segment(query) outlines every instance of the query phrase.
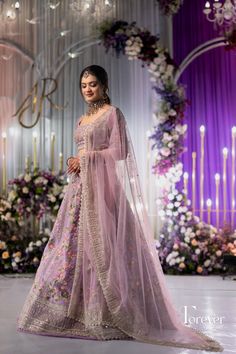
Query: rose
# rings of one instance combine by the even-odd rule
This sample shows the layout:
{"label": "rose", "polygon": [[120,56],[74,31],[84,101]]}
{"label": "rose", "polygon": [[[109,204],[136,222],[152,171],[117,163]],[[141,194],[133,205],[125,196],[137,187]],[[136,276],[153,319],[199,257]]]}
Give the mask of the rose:
{"label": "rose", "polygon": [[19,251],[15,253],[14,256],[15,257],[21,257],[22,253]]}
{"label": "rose", "polygon": [[186,268],[186,266],[182,261],[179,265],[179,268],[182,269]]}
{"label": "rose", "polygon": [[197,239],[192,239],[191,244],[193,245],[191,246],[195,246],[199,243],[195,240]]}
{"label": "rose", "polygon": [[205,261],[204,264],[205,267],[210,267],[208,266],[212,263],[211,262],[209,259]]}
{"label": "rose", "polygon": [[197,273],[202,273],[203,269],[201,266],[198,266],[197,269]]}
{"label": "rose", "polygon": [[6,243],[4,241],[0,241],[0,250],[3,249],[7,248],[6,247]]}
{"label": "rose", "polygon": [[166,157],[170,155],[170,151],[171,152],[169,148],[165,147],[164,147],[162,148],[161,148],[160,152],[163,156],[167,156]]}
{"label": "rose", "polygon": [[8,259],[10,256],[8,251],[6,251],[2,253],[2,259]]}
{"label": "rose", "polygon": [[28,174],[27,174],[24,176],[24,180],[27,182],[29,182],[31,180],[31,176]]}
{"label": "rose", "polygon": [[29,189],[27,187],[23,187],[22,191],[24,194],[28,194],[29,193]]}
{"label": "rose", "polygon": [[216,256],[219,257],[222,255],[222,251],[221,250],[217,250],[216,252]]}

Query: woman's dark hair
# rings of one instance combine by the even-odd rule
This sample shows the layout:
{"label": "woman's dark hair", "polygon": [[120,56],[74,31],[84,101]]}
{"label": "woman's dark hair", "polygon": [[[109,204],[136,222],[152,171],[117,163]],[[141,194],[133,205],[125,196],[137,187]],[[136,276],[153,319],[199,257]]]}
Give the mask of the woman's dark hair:
{"label": "woman's dark hair", "polygon": [[108,87],[108,77],[107,73],[103,67],[96,65],[91,65],[83,69],[80,75],[80,82],[79,80],[80,88],[80,92],[81,90],[81,84],[82,78],[84,74],[86,71],[90,74],[96,77],[101,86],[103,87],[104,91],[104,98],[106,99],[106,103],[110,104],[111,102],[111,101],[107,93],[109,88]]}

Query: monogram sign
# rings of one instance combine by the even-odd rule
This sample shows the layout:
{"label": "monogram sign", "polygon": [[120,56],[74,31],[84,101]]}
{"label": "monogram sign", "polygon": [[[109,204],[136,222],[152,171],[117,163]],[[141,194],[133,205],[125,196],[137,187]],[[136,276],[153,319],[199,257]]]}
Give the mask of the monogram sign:
{"label": "monogram sign", "polygon": [[[22,103],[13,116],[18,116],[18,120],[21,126],[25,128],[31,128],[35,126],[39,120],[42,114],[43,104],[45,100],[49,101],[50,105],[54,108],[58,110],[62,110],[66,108],[66,106],[63,107],[53,103],[50,97],[57,89],[57,81],[52,78],[45,78],[41,80],[42,82],[41,87],[37,81],[34,85],[29,93]],[[29,125],[25,124],[23,121],[24,116],[27,110],[29,110],[33,117],[33,123]],[[52,89],[47,93],[47,87],[49,84],[53,84]]]}

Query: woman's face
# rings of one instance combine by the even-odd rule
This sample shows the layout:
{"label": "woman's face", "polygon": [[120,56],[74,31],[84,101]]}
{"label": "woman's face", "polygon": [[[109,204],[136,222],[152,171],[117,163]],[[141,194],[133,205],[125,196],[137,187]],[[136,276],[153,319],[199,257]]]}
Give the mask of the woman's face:
{"label": "woman's face", "polygon": [[83,97],[87,103],[93,102],[98,100],[102,98],[103,96],[103,90],[99,82],[95,76],[91,74],[90,74],[85,77],[83,75],[81,82],[81,90]]}

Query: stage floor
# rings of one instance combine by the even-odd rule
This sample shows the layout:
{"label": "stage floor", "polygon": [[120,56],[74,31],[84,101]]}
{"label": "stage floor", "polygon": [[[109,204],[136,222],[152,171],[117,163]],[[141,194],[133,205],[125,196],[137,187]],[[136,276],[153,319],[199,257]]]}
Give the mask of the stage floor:
{"label": "stage floor", "polygon": [[[16,278],[0,275],[0,354],[121,354],[170,354],[174,353],[189,354],[194,354],[207,353],[206,351],[202,351],[168,347],[130,341],[97,341],[41,336],[17,332],[16,327],[16,319],[19,313],[32,283],[33,279],[24,277]],[[191,323],[196,322],[193,326],[208,335],[219,341],[225,349],[223,353],[236,353],[236,282],[230,278],[223,280],[218,276],[210,276],[206,277],[196,276],[166,276],[167,281],[172,297],[177,309],[181,314],[182,320]],[[201,323],[207,315],[206,323]]]}

